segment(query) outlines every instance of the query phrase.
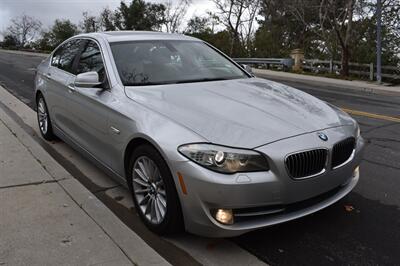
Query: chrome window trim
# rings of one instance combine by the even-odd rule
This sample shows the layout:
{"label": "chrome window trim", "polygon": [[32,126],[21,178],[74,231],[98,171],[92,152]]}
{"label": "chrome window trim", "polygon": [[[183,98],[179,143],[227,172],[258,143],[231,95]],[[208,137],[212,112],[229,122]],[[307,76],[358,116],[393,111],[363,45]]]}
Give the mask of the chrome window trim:
{"label": "chrome window trim", "polygon": [[[78,76],[74,74],[54,66],[51,64],[54,53],[63,45],[68,42],[74,40],[78,39],[79,40],[89,40],[93,41],[98,45],[102,58],[103,63],[107,77],[109,83],[112,82],[111,81],[108,69],[103,51],[103,48],[98,40],[94,38],[86,36],[75,36],[68,39],[63,42],[58,46],[54,49],[50,56],[49,65],[49,67],[56,68],[54,69],[60,70],[73,76],[75,77]],[[112,86],[109,84],[110,86],[110,88],[104,90],[110,90]]]}

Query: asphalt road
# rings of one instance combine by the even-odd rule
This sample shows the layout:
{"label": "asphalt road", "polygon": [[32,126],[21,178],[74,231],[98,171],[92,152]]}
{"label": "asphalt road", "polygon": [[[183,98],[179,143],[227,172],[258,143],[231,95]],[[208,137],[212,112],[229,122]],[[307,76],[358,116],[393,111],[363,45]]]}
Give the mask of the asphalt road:
{"label": "asphalt road", "polygon": [[[361,165],[361,179],[354,191],[336,204],[322,211],[301,219],[249,233],[230,240],[271,265],[400,265],[400,259],[400,123],[382,119],[377,119],[368,114],[361,116],[354,116],[361,126],[362,134],[367,142],[364,159]],[[400,96],[387,96],[327,87],[322,84],[317,86],[303,83],[282,81],[282,82],[307,92],[317,97],[340,107],[370,113],[400,118]],[[33,89],[34,69],[43,58],[37,56],[9,54],[0,51],[0,83],[30,107],[33,108]]]}

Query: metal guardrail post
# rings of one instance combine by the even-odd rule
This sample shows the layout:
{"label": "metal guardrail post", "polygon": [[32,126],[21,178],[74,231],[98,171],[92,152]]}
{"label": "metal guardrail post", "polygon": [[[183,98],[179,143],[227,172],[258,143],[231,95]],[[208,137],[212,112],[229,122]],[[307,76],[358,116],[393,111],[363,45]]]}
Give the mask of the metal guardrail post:
{"label": "metal guardrail post", "polygon": [[329,62],[329,73],[331,73],[332,75],[333,71],[333,61],[332,58]]}
{"label": "metal guardrail post", "polygon": [[373,81],[374,79],[374,64],[372,63],[370,63],[370,80]]}

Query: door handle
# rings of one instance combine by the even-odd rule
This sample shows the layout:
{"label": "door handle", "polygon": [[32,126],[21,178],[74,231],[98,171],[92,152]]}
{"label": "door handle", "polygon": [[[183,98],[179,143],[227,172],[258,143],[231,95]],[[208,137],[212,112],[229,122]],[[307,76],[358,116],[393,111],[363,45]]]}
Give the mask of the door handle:
{"label": "door handle", "polygon": [[68,92],[70,93],[74,93],[76,90],[74,86],[72,85],[68,85]]}

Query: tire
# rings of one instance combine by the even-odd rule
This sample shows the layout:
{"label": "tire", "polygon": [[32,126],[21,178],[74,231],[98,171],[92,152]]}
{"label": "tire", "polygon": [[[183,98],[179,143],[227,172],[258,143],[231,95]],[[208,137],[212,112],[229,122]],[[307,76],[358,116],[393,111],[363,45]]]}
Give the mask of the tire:
{"label": "tire", "polygon": [[[161,235],[177,233],[183,229],[183,221],[180,202],[177,193],[174,181],[168,166],[157,150],[147,143],[136,148],[133,152],[130,159],[127,177],[128,184],[137,211],[141,219],[150,230]],[[154,168],[157,167],[158,171]]]}
{"label": "tire", "polygon": [[37,115],[39,130],[43,138],[48,141],[55,140],[56,136],[54,135],[50,118],[46,102],[42,94],[40,93],[37,98]]}

